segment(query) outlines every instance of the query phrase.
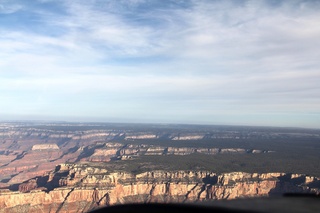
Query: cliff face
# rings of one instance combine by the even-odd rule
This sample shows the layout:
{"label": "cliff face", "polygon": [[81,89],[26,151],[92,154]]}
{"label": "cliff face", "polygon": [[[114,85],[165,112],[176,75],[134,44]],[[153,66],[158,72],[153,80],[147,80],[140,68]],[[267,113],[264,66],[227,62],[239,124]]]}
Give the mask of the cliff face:
{"label": "cliff face", "polygon": [[[67,162],[89,161],[90,162],[108,162],[114,160],[126,160],[136,158],[145,155],[187,155],[195,153],[207,154],[208,155],[237,153],[242,154],[268,153],[268,150],[260,150],[233,148],[224,149],[226,148],[176,147],[158,146],[143,144],[133,144],[127,143],[124,141],[149,139],[155,137],[161,137],[158,135],[140,132],[134,133],[121,133],[117,134],[107,131],[100,131],[72,132],[63,134],[58,131],[43,131],[37,130],[23,131],[19,130],[15,131],[0,132],[0,188],[5,188],[12,184],[17,184],[37,176],[41,176],[53,169],[55,165]],[[197,134],[188,134],[189,139],[200,136]],[[178,134],[180,139],[187,140],[185,134]],[[114,140],[118,138],[122,139],[122,143],[107,141]],[[175,137],[171,134],[170,139]]]}
{"label": "cliff face", "polygon": [[22,192],[3,190],[0,193],[0,212],[19,212],[28,210],[34,212],[79,212],[86,211],[101,206],[137,202],[185,202],[226,199],[232,199],[244,197],[255,197],[268,196],[276,193],[295,192],[311,192],[320,193],[320,178],[296,174],[272,173],[259,174],[257,173],[246,173],[240,172],[220,174],[221,175],[206,171],[157,171],[134,174],[123,172],[109,172],[103,168],[90,167],[86,165],[62,164],[57,167],[55,171],[46,176],[28,182],[20,185],[19,188]]}

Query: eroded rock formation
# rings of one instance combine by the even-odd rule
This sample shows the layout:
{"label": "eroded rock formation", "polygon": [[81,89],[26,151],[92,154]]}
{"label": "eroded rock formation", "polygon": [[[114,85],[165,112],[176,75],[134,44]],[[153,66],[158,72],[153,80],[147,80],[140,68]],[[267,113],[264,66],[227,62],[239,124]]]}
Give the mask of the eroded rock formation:
{"label": "eroded rock formation", "polygon": [[[24,124],[2,124],[0,130],[0,212],[82,212],[101,206],[132,202],[187,202],[208,200],[231,199],[245,197],[268,196],[272,194],[288,192],[312,192],[319,193],[320,183],[319,178],[299,174],[267,173],[263,174],[238,172],[221,174],[205,171],[157,171],[131,174],[127,172],[113,171],[107,169],[109,163],[103,163],[112,160],[127,160],[137,158],[143,155],[187,155],[195,153],[210,155],[220,154],[233,156],[238,155],[270,153],[269,147],[253,145],[249,147],[235,143],[231,145],[209,143],[202,148],[203,141],[209,140],[213,142],[217,139],[231,139],[238,142],[244,139],[289,138],[320,138],[319,133],[314,131],[299,133],[287,132],[245,128],[236,131],[226,127],[220,128],[194,130],[187,128],[161,128],[157,129],[144,126],[138,130],[123,127],[117,128],[101,126],[95,126],[91,128],[82,124],[45,124],[29,127]],[[173,143],[154,145],[147,143],[154,140],[167,140]],[[189,146],[186,140],[198,140],[194,147]],[[174,147],[174,143],[182,143],[186,144]],[[125,164],[130,162],[120,162]],[[55,170],[50,172],[58,165]],[[148,169],[153,167],[144,167]]]}
{"label": "eroded rock formation", "polygon": [[37,179],[32,179],[28,181],[28,182],[20,184],[19,187],[19,191],[25,193],[23,192],[28,192],[37,188],[38,188],[37,183]]}
{"label": "eroded rock formation", "polygon": [[33,145],[32,150],[48,150],[55,149],[59,149],[59,147],[55,144],[35,144],[37,145]]}
{"label": "eroded rock formation", "polygon": [[[5,188],[12,184],[20,183],[28,180],[36,176],[41,176],[53,169],[55,165],[67,162],[89,161],[94,162],[107,162],[113,159],[122,160],[129,160],[144,155],[188,155],[194,153],[211,154],[209,155],[224,153],[265,153],[270,151],[249,148],[240,150],[236,147],[232,147],[227,149],[220,149],[223,147],[212,147],[208,148],[192,147],[153,146],[144,144],[142,140],[195,140],[223,138],[231,138],[235,139],[252,137],[256,137],[255,133],[240,133],[236,131],[223,130],[205,131],[197,131],[180,129],[155,129],[139,131],[124,128],[118,129],[104,127],[103,129],[87,126],[82,130],[83,124],[42,124],[37,127],[27,127],[31,124],[15,123],[4,123],[0,125],[0,188]],[[129,143],[139,139],[139,145]],[[77,125],[76,129],[71,125]]]}
{"label": "eroded rock formation", "polygon": [[320,193],[320,178],[296,174],[272,173],[259,174],[238,172],[221,174],[205,171],[156,171],[133,174],[125,172],[109,172],[107,169],[98,167],[91,167],[87,165],[73,164],[62,164],[57,167],[55,171],[42,178],[30,181],[19,186],[21,192],[17,192],[6,190],[1,190],[0,201],[0,212],[18,212],[25,210],[36,212],[49,211],[53,212],[57,211],[62,212],[80,212],[89,210],[99,206],[119,204],[135,202],[185,202],[226,199],[232,199],[246,197],[255,197],[268,196],[272,194],[291,192],[309,192]]}

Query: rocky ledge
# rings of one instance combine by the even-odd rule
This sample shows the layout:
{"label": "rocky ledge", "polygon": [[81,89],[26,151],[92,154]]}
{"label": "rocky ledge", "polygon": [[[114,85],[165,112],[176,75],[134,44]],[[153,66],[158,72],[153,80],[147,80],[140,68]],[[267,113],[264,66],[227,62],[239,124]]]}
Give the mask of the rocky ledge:
{"label": "rocky ledge", "polygon": [[210,200],[231,199],[250,197],[262,197],[285,193],[313,193],[320,194],[320,178],[298,174],[272,173],[250,173],[238,172],[218,174],[208,171],[152,171],[136,174],[126,172],[114,171],[109,171],[105,168],[101,167],[96,167],[84,164],[61,164],[56,167],[55,171],[51,172],[44,176],[40,176],[36,178],[0,191],[0,212],[23,212],[27,211],[34,212],[81,212],[90,210],[98,207],[119,204],[137,202],[189,202]]}

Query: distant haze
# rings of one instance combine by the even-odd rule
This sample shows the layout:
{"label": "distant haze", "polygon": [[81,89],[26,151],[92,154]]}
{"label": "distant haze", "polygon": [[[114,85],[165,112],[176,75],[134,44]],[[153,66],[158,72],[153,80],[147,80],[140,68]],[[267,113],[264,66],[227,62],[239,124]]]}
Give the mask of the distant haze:
{"label": "distant haze", "polygon": [[189,0],[183,1],[171,0],[89,0],[76,1],[68,0],[0,0],[0,120],[58,120],[81,121],[127,122],[222,124],[288,126],[320,128],[320,1],[221,1]]}

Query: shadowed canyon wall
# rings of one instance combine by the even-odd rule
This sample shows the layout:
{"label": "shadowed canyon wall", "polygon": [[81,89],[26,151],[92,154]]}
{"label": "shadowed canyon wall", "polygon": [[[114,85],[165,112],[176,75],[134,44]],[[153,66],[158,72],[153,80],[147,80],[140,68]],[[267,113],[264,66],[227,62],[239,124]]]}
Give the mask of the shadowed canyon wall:
{"label": "shadowed canyon wall", "polygon": [[311,192],[320,194],[320,183],[319,178],[296,174],[272,173],[263,173],[265,174],[236,172],[232,173],[218,174],[206,171],[157,171],[134,174],[123,172],[108,172],[105,168],[91,167],[86,165],[70,164],[60,164],[55,171],[45,176],[30,180],[18,186],[18,191],[2,190],[0,197],[0,212],[21,212],[25,211],[40,212],[79,212],[91,210],[98,207],[124,203],[173,202],[186,202],[227,199],[232,199],[250,197],[260,197],[289,192],[294,192],[307,193]]}

